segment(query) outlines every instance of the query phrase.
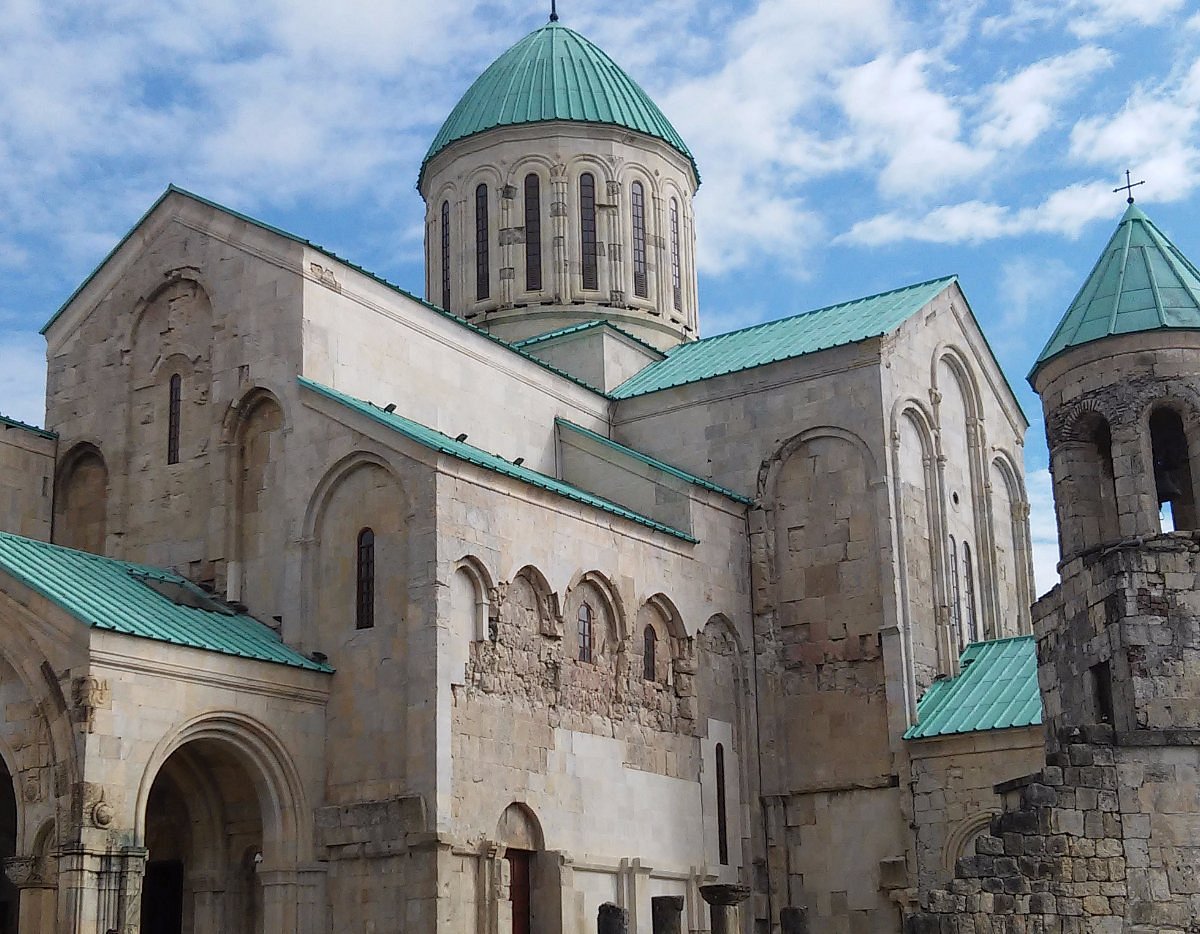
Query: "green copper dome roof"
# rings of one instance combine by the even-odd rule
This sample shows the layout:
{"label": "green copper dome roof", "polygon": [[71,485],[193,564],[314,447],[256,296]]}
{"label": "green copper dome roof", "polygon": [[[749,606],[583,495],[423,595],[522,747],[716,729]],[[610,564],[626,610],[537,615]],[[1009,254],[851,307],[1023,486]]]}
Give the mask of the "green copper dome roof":
{"label": "green copper dome roof", "polygon": [[430,160],[454,142],[497,127],[553,121],[587,122],[621,127],[662,140],[686,157],[699,180],[694,158],[679,134],[650,98],[606,53],[577,33],[553,21],[526,36],[497,59],[475,81],[448,116],[422,162],[419,185]]}
{"label": "green copper dome roof", "polygon": [[1136,205],[1130,204],[1098,262],[1038,358],[1034,372],[1050,359],[1069,349],[1110,336],[1168,329],[1200,330],[1200,272]]}

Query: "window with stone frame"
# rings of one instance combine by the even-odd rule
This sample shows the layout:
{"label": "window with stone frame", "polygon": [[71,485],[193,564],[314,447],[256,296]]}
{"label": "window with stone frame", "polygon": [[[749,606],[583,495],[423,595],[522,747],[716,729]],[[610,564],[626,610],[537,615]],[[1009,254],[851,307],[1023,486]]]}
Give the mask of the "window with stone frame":
{"label": "window with stone frame", "polygon": [[647,681],[657,681],[657,647],[658,637],[653,625],[646,625],[643,632],[643,678]]}
{"label": "window with stone frame", "polygon": [[441,301],[443,309],[449,309],[451,300],[450,237],[450,206],[448,200],[442,202],[441,212]]}
{"label": "window with stone frame", "polygon": [[1168,406],[1158,406],[1151,413],[1149,422],[1155,486],[1160,513],[1160,528],[1164,531],[1183,531],[1198,528],[1188,441],[1183,421],[1178,411]]}
{"label": "window with stone frame", "polygon": [[171,376],[169,382],[168,426],[167,431],[167,464],[177,464],[180,459],[181,399],[182,385],[182,376],[177,373]]}
{"label": "window with stone frame", "polygon": [[715,749],[715,771],[718,848],[719,861],[721,865],[729,865],[728,820],[726,794],[725,756],[723,744],[717,743]]}
{"label": "window with stone frame", "polygon": [[674,308],[678,311],[682,311],[682,282],[679,205],[677,199],[672,198],[670,202],[669,218],[670,226],[670,243],[672,274],[673,300]]}
{"label": "window with stone frame", "polygon": [[950,613],[952,630],[959,642],[959,647],[963,648],[961,585],[959,571],[957,542],[954,537],[949,536],[949,567]]}
{"label": "window with stone frame", "polygon": [[962,544],[963,558],[963,619],[964,631],[963,636],[964,644],[972,643],[980,639],[977,625],[975,597],[974,571],[970,546],[965,540]]}
{"label": "window with stone frame", "polygon": [[357,541],[356,582],[356,629],[374,628],[375,566],[375,535],[372,529],[368,527],[359,532]]}
{"label": "window with stone frame", "polygon": [[577,616],[577,628],[578,660],[590,663],[594,661],[594,634],[595,614],[593,608],[587,601],[580,604]]}
{"label": "window with stone frame", "polygon": [[476,260],[476,300],[486,300],[490,294],[489,222],[488,187],[482,183],[477,186],[475,194]]}
{"label": "window with stone frame", "polygon": [[541,207],[540,190],[540,177],[535,173],[528,173],[524,183],[524,223],[526,247],[526,291],[540,291],[543,287]]}
{"label": "window with stone frame", "polygon": [[597,233],[595,177],[590,173],[585,173],[580,176],[579,185],[580,210],[581,264],[582,288],[586,290],[595,290],[599,289],[598,278],[598,238]]}
{"label": "window with stone frame", "polygon": [[648,297],[648,278],[647,273],[645,200],[644,187],[640,181],[634,181],[631,186],[631,206],[633,277],[634,295],[644,298]]}

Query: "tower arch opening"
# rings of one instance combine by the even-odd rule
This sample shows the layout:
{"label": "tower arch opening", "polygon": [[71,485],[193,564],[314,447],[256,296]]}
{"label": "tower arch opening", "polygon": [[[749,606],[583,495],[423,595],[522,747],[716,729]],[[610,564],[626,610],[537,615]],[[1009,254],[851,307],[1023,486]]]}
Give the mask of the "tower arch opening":
{"label": "tower arch opening", "polygon": [[1197,520],[1191,463],[1187,436],[1183,420],[1178,411],[1169,406],[1158,406],[1150,413],[1149,424],[1154,481],[1157,500],[1161,510],[1160,530],[1190,530],[1197,528]]}

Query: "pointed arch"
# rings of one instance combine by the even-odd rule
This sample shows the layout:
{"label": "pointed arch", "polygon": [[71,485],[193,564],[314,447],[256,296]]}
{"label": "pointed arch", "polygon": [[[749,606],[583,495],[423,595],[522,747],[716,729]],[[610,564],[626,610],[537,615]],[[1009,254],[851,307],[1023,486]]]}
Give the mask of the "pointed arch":
{"label": "pointed arch", "polygon": [[58,544],[97,554],[104,554],[107,541],[107,518],[110,489],[109,471],[103,454],[96,444],[86,441],[74,444],[60,460],[56,471],[52,539]]}

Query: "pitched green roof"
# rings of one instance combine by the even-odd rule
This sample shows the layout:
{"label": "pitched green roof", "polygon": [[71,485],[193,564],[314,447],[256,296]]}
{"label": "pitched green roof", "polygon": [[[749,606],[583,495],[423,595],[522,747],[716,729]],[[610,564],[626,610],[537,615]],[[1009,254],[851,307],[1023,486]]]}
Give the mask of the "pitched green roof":
{"label": "pitched green roof", "polygon": [[956,280],[955,275],[932,280],[677,346],[669,350],[665,359],[648,366],[612,391],[613,398],[623,399],[739,371],[878,336],[891,332]]}
{"label": "pitched green roof", "polygon": [[55,432],[44,429],[0,414],[0,424],[8,427],[22,429],[38,436],[51,440],[57,440],[58,436]]}
{"label": "pitched green roof", "polygon": [[607,320],[601,319],[596,319],[559,328],[510,343],[513,348],[523,351],[531,347],[563,337],[599,328],[605,328],[631,341],[652,352],[659,357],[665,356],[664,352],[624,329]]}
{"label": "pitched green roof", "polygon": [[[36,591],[90,627],[225,654],[324,672],[333,670],[306,657],[284,644],[273,630],[249,616],[235,612],[177,574],[158,568],[125,562],[0,532],[0,570]],[[165,594],[178,593],[182,603]]]}
{"label": "pitched green roof", "polygon": [[971,644],[963,651],[960,661],[960,674],[954,678],[934,682],[918,702],[918,722],[905,733],[904,739],[923,739],[946,735],[1037,725],[1042,723],[1042,707],[1037,675],[1036,641],[1031,635]]}
{"label": "pitched green roof", "polygon": [[1069,349],[1110,336],[1168,329],[1200,330],[1200,272],[1136,205],[1130,204],[1100,258],[1038,358],[1033,373],[1050,359]]}
{"label": "pitched green roof", "polygon": [[422,162],[418,187],[423,179],[428,162],[454,142],[497,127],[553,121],[566,121],[613,125],[660,139],[686,157],[699,180],[694,159],[682,138],[650,98],[605,52],[576,32],[553,21],[526,36],[497,59],[474,82],[448,116]]}
{"label": "pitched green roof", "polygon": [[724,496],[744,505],[753,505],[753,499],[716,484],[710,481],[687,472],[576,424],[556,416],[555,423],[564,428],[573,431],[631,458],[684,481]]}
{"label": "pitched green roof", "polygon": [[358,412],[398,432],[416,443],[496,473],[516,479],[542,489],[692,543],[697,543],[697,538],[552,477],[487,452],[402,416],[333,389],[303,376],[297,379],[302,386]]}

